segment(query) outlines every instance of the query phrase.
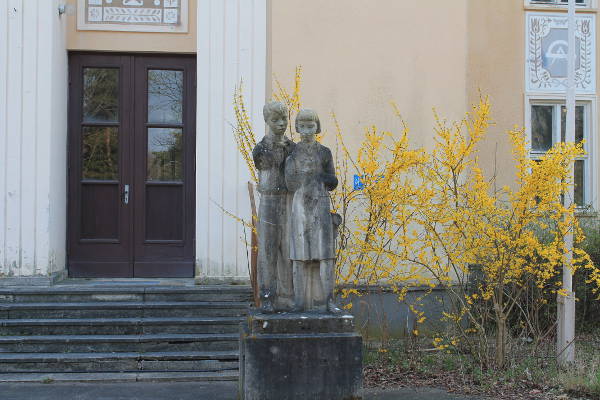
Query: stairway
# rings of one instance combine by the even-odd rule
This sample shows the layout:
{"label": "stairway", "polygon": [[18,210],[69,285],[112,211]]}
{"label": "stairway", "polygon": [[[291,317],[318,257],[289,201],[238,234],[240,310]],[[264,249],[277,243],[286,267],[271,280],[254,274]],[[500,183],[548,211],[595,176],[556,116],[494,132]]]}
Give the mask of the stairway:
{"label": "stairway", "polygon": [[239,326],[251,301],[251,293],[248,286],[210,286],[172,285],[164,280],[157,284],[143,282],[135,284],[65,284],[48,287],[0,287],[0,382],[105,381],[177,381],[238,380],[238,352]]}

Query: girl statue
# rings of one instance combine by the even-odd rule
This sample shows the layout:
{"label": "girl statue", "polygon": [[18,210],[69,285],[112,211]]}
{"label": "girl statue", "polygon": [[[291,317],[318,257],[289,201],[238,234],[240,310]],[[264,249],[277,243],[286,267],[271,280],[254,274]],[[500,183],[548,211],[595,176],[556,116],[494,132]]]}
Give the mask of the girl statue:
{"label": "girl statue", "polygon": [[334,190],[338,183],[330,149],[317,142],[315,135],[321,132],[319,118],[315,111],[306,109],[298,113],[295,123],[296,131],[300,134],[301,140],[287,158],[285,164],[285,180],[288,191],[293,194],[290,218],[290,258],[293,263],[293,278],[295,309],[299,311],[318,311],[341,312],[333,300],[334,283],[335,235],[334,217],[330,210],[331,203],[328,191]]}

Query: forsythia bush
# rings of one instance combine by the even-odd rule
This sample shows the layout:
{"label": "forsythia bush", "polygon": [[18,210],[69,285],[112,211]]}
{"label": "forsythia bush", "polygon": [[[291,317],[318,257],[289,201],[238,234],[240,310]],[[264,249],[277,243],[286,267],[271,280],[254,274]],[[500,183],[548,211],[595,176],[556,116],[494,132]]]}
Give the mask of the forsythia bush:
{"label": "forsythia bush", "polygon": [[[558,143],[538,162],[529,159],[523,130],[508,131],[516,173],[514,185],[496,188],[494,178],[487,180],[479,166],[477,146],[483,138],[489,125],[490,104],[484,98],[462,121],[449,125],[436,118],[435,145],[430,151],[409,148],[406,129],[396,138],[391,133],[378,131],[373,127],[366,130],[364,140],[354,161],[350,162],[362,180],[363,188],[360,192],[342,186],[336,205],[343,210],[355,210],[351,220],[346,217],[339,250],[339,284],[388,284],[402,299],[411,286],[443,287],[452,305],[442,314],[455,328],[447,338],[435,338],[433,344],[440,349],[457,348],[468,351],[485,366],[504,366],[510,332],[507,320],[521,324],[531,323],[530,316],[519,304],[524,290],[534,286],[539,290],[536,301],[545,302],[553,296],[564,294],[558,285],[563,263],[569,260],[569,249],[565,248],[565,235],[572,233],[576,243],[584,239],[575,216],[575,206],[564,207],[561,196],[574,184],[569,166],[583,151],[582,146],[571,143]],[[590,270],[590,279],[598,286],[600,274],[584,251],[577,247],[573,250],[571,269],[585,268]],[[420,322],[427,316],[413,308]],[[357,291],[351,287],[343,289],[346,295]],[[342,144],[345,157],[353,159]]]}

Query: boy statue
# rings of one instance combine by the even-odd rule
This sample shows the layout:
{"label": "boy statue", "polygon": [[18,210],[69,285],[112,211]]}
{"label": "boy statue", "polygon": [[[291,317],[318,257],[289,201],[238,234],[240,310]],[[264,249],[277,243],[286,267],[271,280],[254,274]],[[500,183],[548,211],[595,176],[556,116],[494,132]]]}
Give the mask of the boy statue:
{"label": "boy statue", "polygon": [[270,102],[265,105],[263,109],[264,118],[268,128],[266,136],[255,146],[252,153],[254,162],[258,172],[258,190],[261,195],[258,216],[257,228],[258,238],[258,251],[257,272],[261,303],[260,308],[261,312],[290,311],[294,306],[292,266],[289,256],[288,212],[291,201],[291,197],[288,193],[285,183],[284,171],[286,158],[291,154],[295,144],[284,135],[288,124],[288,109],[282,102]]}
{"label": "boy statue", "polygon": [[295,123],[296,130],[300,135],[301,139],[285,162],[285,180],[289,191],[293,193],[290,220],[290,257],[293,263],[293,282],[295,297],[295,310],[300,311],[326,311],[336,313],[341,311],[334,302],[333,296],[334,284],[335,234],[339,216],[331,213],[331,204],[329,192],[335,189],[338,183],[330,149],[317,142],[315,135],[321,131],[318,115],[312,110],[302,110],[298,113]]}

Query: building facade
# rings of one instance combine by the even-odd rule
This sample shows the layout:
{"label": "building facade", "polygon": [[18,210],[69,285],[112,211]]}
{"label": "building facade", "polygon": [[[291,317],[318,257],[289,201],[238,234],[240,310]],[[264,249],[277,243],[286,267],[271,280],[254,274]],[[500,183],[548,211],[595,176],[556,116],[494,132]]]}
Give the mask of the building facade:
{"label": "building facade", "polygon": [[[303,66],[302,103],[320,112],[326,145],[334,143],[331,111],[335,112],[351,149],[358,148],[365,126],[374,124],[393,132],[401,129],[388,104],[394,99],[411,129],[410,137],[415,145],[432,146],[434,119],[432,107],[449,120],[460,119],[481,94],[490,95],[495,123],[481,147],[481,161],[488,174],[496,172],[501,185],[513,181],[510,146],[504,131],[516,125],[524,126],[531,143],[531,157],[538,157],[562,136],[566,65],[566,3],[561,0],[435,0],[428,2],[380,0],[373,4],[358,0],[7,0],[0,5],[0,272],[0,284],[42,284],[66,277],[195,277],[201,282],[235,282],[249,279],[245,228],[226,213],[246,217],[251,213],[246,183],[250,176],[238,154],[232,132],[234,89],[242,82],[254,129],[263,133],[262,105],[271,96],[273,77],[290,84],[295,66]],[[578,81],[576,138],[585,138],[587,155],[576,163],[576,203],[597,209],[598,173],[597,46],[597,0],[578,0]]]}

